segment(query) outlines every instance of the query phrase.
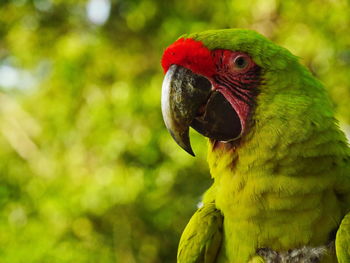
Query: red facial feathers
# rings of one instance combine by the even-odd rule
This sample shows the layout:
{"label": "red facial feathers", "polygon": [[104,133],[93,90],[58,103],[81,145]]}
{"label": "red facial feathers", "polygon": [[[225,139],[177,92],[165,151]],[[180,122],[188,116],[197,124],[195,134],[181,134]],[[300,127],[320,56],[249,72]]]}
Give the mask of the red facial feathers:
{"label": "red facial feathers", "polygon": [[196,73],[207,77],[211,77],[215,72],[215,65],[213,59],[211,55],[211,51],[202,44],[202,42],[198,41],[188,38],[187,39],[181,38],[168,47],[165,51],[163,55],[161,63],[165,73],[166,73],[170,66],[174,64],[185,67]]}

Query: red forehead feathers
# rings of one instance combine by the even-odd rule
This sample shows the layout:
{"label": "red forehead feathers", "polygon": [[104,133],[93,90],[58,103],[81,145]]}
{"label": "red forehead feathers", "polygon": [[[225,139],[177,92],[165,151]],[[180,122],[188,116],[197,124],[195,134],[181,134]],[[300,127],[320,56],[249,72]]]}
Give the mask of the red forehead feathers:
{"label": "red forehead feathers", "polygon": [[215,69],[214,62],[211,55],[211,51],[202,44],[202,42],[198,41],[188,38],[187,39],[181,38],[169,46],[165,51],[163,55],[161,63],[165,73],[166,73],[170,66],[174,64],[182,66],[187,68],[197,74],[200,74],[207,77],[211,76],[215,73]]}

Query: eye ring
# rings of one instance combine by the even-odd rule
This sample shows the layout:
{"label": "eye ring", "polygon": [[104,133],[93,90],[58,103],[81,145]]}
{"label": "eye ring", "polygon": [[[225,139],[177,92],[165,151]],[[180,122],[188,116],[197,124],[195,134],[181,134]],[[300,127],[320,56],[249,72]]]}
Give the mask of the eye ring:
{"label": "eye ring", "polygon": [[234,60],[234,63],[235,67],[239,69],[243,69],[247,67],[248,65],[248,60],[245,56],[239,55],[241,56],[237,56]]}

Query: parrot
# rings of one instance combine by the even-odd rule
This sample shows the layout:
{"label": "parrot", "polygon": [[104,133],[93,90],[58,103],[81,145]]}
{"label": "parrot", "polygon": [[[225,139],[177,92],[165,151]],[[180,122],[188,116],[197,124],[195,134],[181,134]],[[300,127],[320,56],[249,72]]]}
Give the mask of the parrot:
{"label": "parrot", "polygon": [[190,141],[189,131],[190,127],[208,139],[207,158],[212,184],[202,197],[202,205],[194,214],[181,235],[177,253],[177,263],[322,263],[350,263],[350,151],[345,133],[341,130],[333,108],[333,104],[322,83],[301,63],[299,58],[286,49],[253,30],[247,29],[221,29],[183,35],[165,49],[161,59],[164,76],[161,89],[161,109],[165,126],[177,144],[187,152],[194,156]]}

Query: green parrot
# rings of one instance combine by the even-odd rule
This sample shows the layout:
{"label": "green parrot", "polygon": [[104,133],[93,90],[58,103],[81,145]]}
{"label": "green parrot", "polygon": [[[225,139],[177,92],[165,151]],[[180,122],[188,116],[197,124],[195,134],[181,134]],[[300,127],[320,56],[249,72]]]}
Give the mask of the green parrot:
{"label": "green parrot", "polygon": [[184,150],[193,155],[189,137],[189,126],[209,138],[208,161],[213,183],[203,197],[203,206],[196,211],[184,231],[180,240],[177,258],[178,263],[258,263],[296,262],[311,263],[350,262],[350,199],[350,151],[345,135],[339,128],[329,99],[322,84],[286,49],[275,44],[263,36],[251,30],[235,29],[224,29],[184,35],[165,50],[161,61],[165,74],[162,88],[162,112],[165,125],[174,139]]}

